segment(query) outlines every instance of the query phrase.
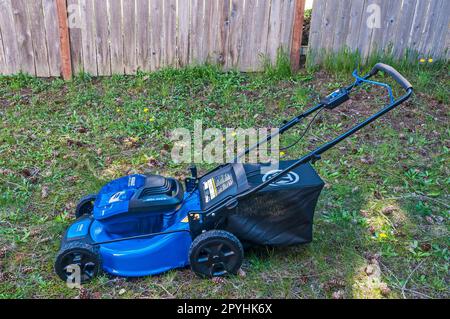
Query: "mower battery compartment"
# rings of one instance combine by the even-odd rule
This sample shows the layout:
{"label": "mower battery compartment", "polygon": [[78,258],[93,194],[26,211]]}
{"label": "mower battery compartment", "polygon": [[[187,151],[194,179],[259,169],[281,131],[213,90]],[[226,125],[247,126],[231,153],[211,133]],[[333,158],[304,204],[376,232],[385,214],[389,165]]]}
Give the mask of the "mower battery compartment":
{"label": "mower battery compartment", "polygon": [[112,235],[122,235],[126,234],[130,236],[158,232],[162,232],[173,224],[176,218],[176,213],[183,202],[184,194],[184,190],[180,182],[172,178],[167,178],[156,175],[141,175],[135,174],[111,182],[102,188],[94,205],[94,215],[95,219],[101,221],[105,230]]}

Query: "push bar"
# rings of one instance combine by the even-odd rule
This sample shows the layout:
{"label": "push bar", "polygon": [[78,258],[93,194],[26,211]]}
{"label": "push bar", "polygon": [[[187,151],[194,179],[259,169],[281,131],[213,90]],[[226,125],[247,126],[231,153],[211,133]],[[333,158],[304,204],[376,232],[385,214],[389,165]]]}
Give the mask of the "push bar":
{"label": "push bar", "polygon": [[388,74],[400,85],[407,91],[408,89],[412,88],[412,86],[409,81],[396,70],[391,66],[381,63],[377,63],[369,73],[369,77],[371,77],[375,75],[380,71],[384,72]]}

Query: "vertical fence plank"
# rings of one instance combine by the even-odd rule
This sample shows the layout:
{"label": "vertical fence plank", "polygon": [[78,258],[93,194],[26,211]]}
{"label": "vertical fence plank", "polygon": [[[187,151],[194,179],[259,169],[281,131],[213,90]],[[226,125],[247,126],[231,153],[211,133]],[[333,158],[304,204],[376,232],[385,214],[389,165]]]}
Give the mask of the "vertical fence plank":
{"label": "vertical fence plank", "polygon": [[282,3],[283,4],[282,13],[281,33],[280,36],[281,46],[285,52],[290,53],[290,48],[292,37],[292,24],[294,16],[295,6],[295,0],[283,0]]}
{"label": "vertical fence plank", "polygon": [[56,0],[57,9],[57,18],[59,30],[59,36],[60,50],[61,72],[64,80],[68,80],[72,78],[71,57],[69,35],[68,27],[67,14],[67,5],[66,0]]}
{"label": "vertical fence plank", "polygon": [[372,4],[376,4],[376,0],[366,0],[365,6],[361,20],[359,36],[358,41],[358,47],[360,52],[363,59],[365,59],[369,56],[370,52],[370,48],[374,29],[368,26],[370,22],[369,19],[371,14],[368,10]]}
{"label": "vertical fence plank", "polygon": [[244,1],[240,0],[231,0],[231,7],[229,25],[229,40],[228,51],[227,49],[225,68],[230,69],[239,65],[239,58],[242,45],[242,33],[243,23],[244,5]]}
{"label": "vertical fence plank", "polygon": [[332,49],[335,52],[337,52],[346,45],[346,36],[348,32],[350,19],[348,19],[348,10],[351,6],[351,0],[342,0],[338,2],[339,4],[338,10],[335,14],[336,23],[334,29]]}
{"label": "vertical fence plank", "polygon": [[190,22],[190,0],[178,0],[177,4],[178,16],[177,46],[177,62],[178,66],[186,66],[189,62],[189,44]]}
{"label": "vertical fence plank", "polygon": [[135,22],[136,4],[135,0],[122,0],[123,6],[123,56],[124,70],[125,74],[135,74],[137,66],[136,51],[136,26]]}
{"label": "vertical fence plank", "polygon": [[[136,13],[137,13],[136,18],[136,49],[137,65],[138,69],[143,70],[150,69],[150,43],[151,39],[150,30],[150,9],[148,0],[137,0],[136,4],[137,8]],[[152,3],[156,1],[152,0]]]}
{"label": "vertical fence plank", "polygon": [[27,1],[27,4],[30,21],[30,26],[31,30],[35,61],[36,71],[36,75],[42,77],[46,77],[50,76],[49,58],[46,41],[45,42],[46,37],[45,22],[44,18],[42,0],[38,0],[36,1]]}
{"label": "vertical fence plank", "polygon": [[13,15],[14,19],[14,24],[16,33],[16,37],[19,54],[18,58],[19,60],[20,69],[24,72],[35,76],[34,54],[32,45],[31,32],[29,25],[29,20],[27,16],[26,4],[26,0],[15,0],[11,2]]}
{"label": "vertical fence plank", "polygon": [[333,49],[334,29],[336,22],[336,13],[339,11],[340,1],[328,1],[325,10],[323,19],[324,19],[321,32],[322,32],[322,46],[328,51]]}
{"label": "vertical fence plank", "polygon": [[282,12],[282,1],[272,1],[270,14],[267,45],[266,55],[272,64],[276,63],[277,54],[279,47],[279,43],[281,28],[281,24],[283,19]]}
{"label": "vertical fence plank", "polygon": [[434,29],[433,35],[430,41],[429,54],[432,58],[444,56],[445,58],[445,49],[448,49],[448,45],[446,45],[446,36],[449,32],[450,16],[448,13],[450,12],[450,1],[444,0],[440,0],[440,4],[438,8],[438,16],[435,20],[436,27],[432,29]]}
{"label": "vertical fence plank", "polygon": [[102,76],[106,76],[111,75],[111,60],[109,40],[109,28],[107,2],[103,0],[101,1],[96,0],[94,3],[95,16],[96,44],[97,66],[98,71],[98,75]]}
{"label": "vertical fence plank", "polygon": [[[410,33],[410,38],[409,45],[412,50],[419,51],[421,44],[423,36],[423,32],[426,27],[427,15],[428,9],[431,3],[430,0],[417,0],[414,11],[411,7],[411,11],[413,12],[412,29],[409,33]],[[400,55],[403,49],[404,38],[399,36],[404,34],[407,30],[407,28],[399,28],[397,37],[398,41],[396,41],[395,50],[396,55]],[[402,7],[402,15],[406,14],[406,10]],[[408,2],[404,2],[404,6],[408,5]]]}
{"label": "vertical fence plank", "polygon": [[5,74],[10,74],[17,73],[20,69],[19,51],[18,46],[16,39],[17,38],[14,26],[14,22],[11,4],[11,0],[0,1],[0,29],[2,33],[3,47],[5,59]]}
{"label": "vertical fence plank", "polygon": [[447,31],[446,34],[445,42],[444,47],[443,53],[445,54],[441,57],[448,59],[450,58],[450,32]]}
{"label": "vertical fence plank", "polygon": [[293,25],[292,38],[290,59],[291,61],[291,68],[293,72],[298,71],[300,65],[301,45],[303,32],[304,16],[305,0],[296,0],[294,19]]}
{"label": "vertical fence plank", "polygon": [[385,28],[383,22],[387,20],[388,5],[390,1],[382,0],[374,0],[373,4],[378,6],[380,14],[380,27],[376,26],[372,28],[372,34],[370,39],[368,51],[368,55],[373,52],[378,52],[383,50],[383,47],[379,46],[383,39],[383,35],[385,32]]}
{"label": "vertical fence plank", "polygon": [[415,7],[416,7],[416,0],[404,0],[402,4],[401,10],[399,14],[400,16],[397,22],[397,27],[394,33],[390,39],[392,42],[392,49],[394,56],[399,57],[405,54],[406,49],[408,44],[408,37],[412,27]]}
{"label": "vertical fence plank", "polygon": [[379,42],[379,49],[387,53],[392,53],[393,44],[395,40],[394,35],[396,29],[400,27],[399,23],[400,13],[399,15],[401,9],[402,1],[387,1],[385,6],[381,13],[382,15],[382,36]]}
{"label": "vertical fence plank", "polygon": [[123,41],[122,9],[122,0],[108,0],[109,2],[108,10],[110,37],[110,50],[111,68],[111,72],[115,74],[120,74],[124,72],[123,55],[124,48]]}
{"label": "vertical fence plank", "polygon": [[[424,55],[429,56],[430,54],[433,43],[432,42],[432,37],[434,33],[438,31],[438,26],[436,23],[439,13],[440,9],[442,6],[440,0],[431,0],[428,9],[427,16],[424,29],[422,35],[421,44],[419,47],[419,52],[423,52]],[[447,16],[449,13],[447,11]]]}
{"label": "vertical fence plank", "polygon": [[0,28],[0,75],[2,74],[6,74],[8,73],[6,65],[5,55],[4,51],[2,33]]}
{"label": "vertical fence plank", "polygon": [[206,60],[209,64],[210,63],[214,64],[217,60],[220,54],[217,50],[217,45],[216,41],[219,34],[218,30],[220,26],[222,17],[220,15],[218,9],[222,0],[218,0],[214,1],[210,1],[210,5],[207,12],[205,12],[205,16],[206,16],[210,19],[208,25],[209,25],[205,40],[206,44],[205,48]]}
{"label": "vertical fence plank", "polygon": [[[448,0],[433,0],[433,6],[430,6],[429,23],[428,22],[429,27],[426,33],[426,37],[424,41],[423,40],[424,45],[421,50],[430,57],[434,57],[434,54],[440,46],[441,36],[447,32],[449,27],[448,22],[449,13],[448,8]],[[447,11],[443,10],[447,9]]]}
{"label": "vertical fence plank", "polygon": [[217,1],[213,1],[210,10],[209,14],[211,18],[210,28],[207,30],[209,31],[206,40],[207,46],[206,48],[208,57],[208,61],[213,64],[224,65],[225,61],[226,49],[228,41],[229,25],[230,3],[228,0],[219,0]]}
{"label": "vertical fence plank", "polygon": [[230,39],[230,32],[231,10],[231,0],[223,0],[220,5],[219,9],[219,15],[221,18],[221,22],[219,28],[219,35],[216,41],[216,47],[219,53],[217,57],[215,62],[223,67],[225,66],[228,59],[228,50]]}
{"label": "vertical fence plank", "polygon": [[255,53],[254,42],[252,40],[253,24],[254,22],[253,15],[256,9],[257,4],[257,0],[246,0],[244,8],[244,21],[242,29],[242,46],[240,51],[239,62],[239,69],[241,70],[248,71],[251,65],[253,56],[251,56]]}
{"label": "vertical fence plank", "polygon": [[361,26],[363,22],[364,15],[365,9],[365,0],[353,0],[351,3],[351,7],[349,12],[349,23],[348,32],[346,36],[345,44],[350,50],[354,51],[358,49],[358,45],[359,35],[361,30]]}
{"label": "vertical fence plank", "polygon": [[313,51],[317,51],[321,44],[321,26],[323,19],[323,15],[325,11],[326,4],[326,0],[315,0],[313,4],[310,30],[308,48],[309,54],[317,54],[318,52]]}
{"label": "vertical fence plank", "polygon": [[81,5],[81,25],[82,31],[83,66],[83,70],[88,73],[94,76],[98,75],[97,65],[96,42],[95,21],[94,0],[79,0]]}
{"label": "vertical fence plank", "polygon": [[[50,76],[61,76],[61,58],[60,41],[60,37],[56,1],[54,0],[43,0],[43,15],[46,37],[46,38],[41,41],[46,41],[47,45],[48,55],[49,68]],[[66,2],[64,1],[64,10],[66,7]],[[64,17],[67,22],[67,15]]]}
{"label": "vertical fence plank", "polygon": [[[252,35],[253,42],[255,50],[253,54],[251,65],[248,69],[252,71],[258,71],[262,69],[264,60],[262,60],[266,58],[265,54],[267,50],[267,38],[269,26],[270,10],[271,0],[258,0],[256,10],[254,13],[254,19]],[[294,8],[292,8],[291,15],[286,17],[287,19],[286,28],[285,32],[289,33],[288,37],[288,47],[290,47],[291,41],[292,25]],[[296,0],[291,0],[293,4]],[[285,53],[289,54],[288,49]]]}
{"label": "vertical fence plank", "polygon": [[205,63],[208,61],[209,49],[209,38],[212,27],[213,28],[212,24],[217,22],[212,20],[213,4],[214,1],[203,0],[203,19],[202,36],[202,40],[200,53],[199,60],[201,63]]}
{"label": "vertical fence plank", "polygon": [[69,29],[70,49],[70,53],[73,73],[77,73],[83,71],[83,46],[81,18],[81,7],[80,0],[67,0],[68,25]]}
{"label": "vertical fence plank", "polygon": [[151,0],[150,9],[150,19],[151,41],[151,70],[156,70],[163,66],[164,60],[163,53],[164,55],[164,50],[163,45],[164,41],[162,36],[163,28],[162,26],[163,22],[163,8],[161,4],[158,0]]}
{"label": "vertical fence plank", "polygon": [[205,0],[191,0],[190,12],[191,20],[191,26],[189,38],[190,47],[189,48],[189,60],[190,64],[204,63],[203,56],[203,51],[204,37],[205,27],[203,18],[204,16],[204,8]]}
{"label": "vertical fence plank", "polygon": [[176,0],[163,0],[164,10],[164,21],[163,28],[164,40],[163,47],[165,48],[164,57],[164,66],[176,66],[176,30],[177,19],[176,4]]}

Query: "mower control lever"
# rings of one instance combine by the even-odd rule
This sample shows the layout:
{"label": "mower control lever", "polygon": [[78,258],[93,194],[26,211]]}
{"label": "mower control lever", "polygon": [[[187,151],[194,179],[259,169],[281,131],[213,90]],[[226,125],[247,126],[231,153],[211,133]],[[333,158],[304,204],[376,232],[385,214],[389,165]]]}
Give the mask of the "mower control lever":
{"label": "mower control lever", "polygon": [[377,63],[373,68],[369,74],[369,78],[375,75],[380,71],[384,72],[388,74],[399,84],[406,90],[413,88],[411,84],[407,79],[391,66],[381,63]]}
{"label": "mower control lever", "polygon": [[329,109],[333,109],[336,107],[349,100],[349,93],[347,89],[343,88],[342,88],[333,92],[327,96],[323,98],[320,102],[325,108]]}

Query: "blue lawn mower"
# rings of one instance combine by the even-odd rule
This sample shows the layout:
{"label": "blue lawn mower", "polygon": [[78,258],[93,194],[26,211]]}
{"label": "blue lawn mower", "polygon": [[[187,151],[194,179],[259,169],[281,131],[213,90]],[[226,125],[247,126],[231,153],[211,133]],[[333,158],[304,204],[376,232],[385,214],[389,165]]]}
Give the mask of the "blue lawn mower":
{"label": "blue lawn mower", "polygon": [[[189,266],[200,277],[213,277],[237,273],[243,261],[245,245],[285,246],[311,242],[314,210],[324,184],[311,165],[326,151],[405,101],[411,96],[413,89],[410,83],[392,67],[378,62],[371,72],[362,77],[354,72],[355,82],[332,93],[324,98],[314,107],[286,122],[279,129],[278,134],[282,134],[315,112],[309,128],[318,112],[328,109],[333,109],[348,100],[352,90],[365,83],[384,86],[389,93],[390,103],[379,111],[343,134],[296,160],[279,162],[278,169],[270,170],[267,164],[242,164],[236,159],[232,163],[221,165],[201,177],[197,176],[196,167],[191,167],[192,176],[185,179],[184,185],[176,179],[155,175],[133,175],[120,178],[107,184],[96,194],[82,198],[76,208],[76,220],[65,232],[54,266],[57,274],[64,281],[72,280],[77,268],[81,283],[89,281],[101,271],[120,276],[135,277],[158,274],[173,269]],[[390,74],[407,92],[396,100],[388,84],[368,80],[380,71]],[[257,143],[256,147],[271,140],[275,135],[269,135],[266,139]],[[249,153],[252,148],[248,148],[241,156]]]}

